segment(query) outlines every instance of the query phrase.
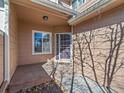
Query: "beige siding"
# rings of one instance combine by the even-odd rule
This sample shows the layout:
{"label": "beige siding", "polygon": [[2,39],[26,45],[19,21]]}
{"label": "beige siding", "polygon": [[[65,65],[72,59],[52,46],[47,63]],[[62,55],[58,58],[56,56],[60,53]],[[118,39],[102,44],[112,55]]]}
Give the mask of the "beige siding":
{"label": "beige siding", "polygon": [[[32,64],[43,62],[47,62],[46,61],[54,58],[54,47],[55,43],[54,45],[55,37],[54,39],[55,35],[54,33],[59,32],[67,32],[67,29],[69,33],[70,29],[69,30],[68,26],[60,26],[56,27],[50,26],[46,25],[48,26],[42,25],[32,24],[28,22],[19,22],[19,26],[18,39],[19,37],[18,42],[19,56],[18,55],[19,61],[18,60],[19,64],[19,65]],[[52,32],[52,54],[46,54],[36,55],[32,55],[32,30],[41,31]]]}
{"label": "beige siding", "polygon": [[[124,4],[123,6],[113,9],[105,13],[93,18],[81,23],[75,26],[74,27],[74,35],[75,37],[76,33],[80,36],[78,37],[82,37],[84,32],[88,34],[86,35],[89,36],[89,32],[91,32],[93,33],[95,37],[92,39],[91,48],[92,52],[93,50],[93,56],[95,61],[100,62],[101,66],[104,66],[105,60],[105,59],[104,55],[107,55],[108,56],[110,45],[109,41],[105,41],[108,39],[106,38],[105,37],[106,32],[110,38],[111,27],[112,28],[113,28],[115,33],[116,29],[120,34],[120,28],[121,24],[124,29]],[[123,87],[124,85],[124,74],[123,72],[124,68],[121,68],[115,75],[113,80],[112,87],[115,90],[119,93],[123,93],[124,89]],[[103,78],[104,70],[100,67],[98,63],[95,63],[97,75],[100,82],[103,82]],[[90,78],[94,79],[93,73],[91,68],[85,64],[85,72],[86,76],[90,77]],[[120,54],[117,62],[119,65],[121,61],[124,56],[123,48],[123,44],[122,43],[120,50],[119,54]],[[90,57],[87,57],[85,61],[91,65],[91,61]],[[76,54],[79,58],[79,52],[78,48],[75,49],[77,49]],[[89,53],[86,48],[85,53],[86,51],[88,55]],[[76,48],[77,46],[78,47],[76,43],[75,42]],[[103,54],[103,55],[100,56],[100,54]],[[84,41],[86,42],[85,39]]]}
{"label": "beige siding", "polygon": [[3,65],[4,67],[3,60],[3,35],[1,31],[0,34],[0,86],[2,84],[3,80]]}
{"label": "beige siding", "polygon": [[2,1],[4,0],[0,1],[1,5],[0,3],[0,87],[2,83],[4,78],[4,74],[3,71],[4,67],[4,63],[3,56],[4,58],[3,51],[4,53],[3,48],[3,43],[4,45],[3,41],[4,43],[3,38],[3,32],[2,32],[4,29],[4,12],[2,6],[3,2]]}
{"label": "beige siding", "polygon": [[12,76],[16,69],[17,63],[17,54],[18,56],[17,51],[17,20],[15,11],[13,6],[11,3],[10,8],[10,75]]}

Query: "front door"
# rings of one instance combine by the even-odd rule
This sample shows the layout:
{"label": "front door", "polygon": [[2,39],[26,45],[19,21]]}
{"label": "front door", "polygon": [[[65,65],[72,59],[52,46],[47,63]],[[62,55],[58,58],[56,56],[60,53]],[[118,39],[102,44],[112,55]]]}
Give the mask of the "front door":
{"label": "front door", "polygon": [[71,57],[71,34],[69,33],[60,33],[56,34],[56,60],[61,61],[70,61]]}

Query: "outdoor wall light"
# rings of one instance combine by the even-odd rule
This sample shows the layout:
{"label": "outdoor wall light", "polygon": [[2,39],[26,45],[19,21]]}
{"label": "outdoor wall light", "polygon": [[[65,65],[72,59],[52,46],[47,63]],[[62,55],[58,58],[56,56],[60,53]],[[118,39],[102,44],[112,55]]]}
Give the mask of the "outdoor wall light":
{"label": "outdoor wall light", "polygon": [[48,16],[43,16],[43,20],[46,21],[48,21]]}

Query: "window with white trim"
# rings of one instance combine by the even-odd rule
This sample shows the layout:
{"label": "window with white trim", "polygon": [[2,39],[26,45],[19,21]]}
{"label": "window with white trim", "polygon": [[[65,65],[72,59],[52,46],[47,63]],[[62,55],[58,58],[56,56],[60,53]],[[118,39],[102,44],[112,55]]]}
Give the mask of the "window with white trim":
{"label": "window with white trim", "polygon": [[4,8],[4,0],[0,0],[0,8]]}
{"label": "window with white trim", "polygon": [[80,6],[86,2],[88,0],[72,0],[72,6],[75,11],[79,6]]}
{"label": "window with white trim", "polygon": [[47,54],[51,53],[52,49],[51,51],[51,33],[47,32],[34,31],[33,34],[33,54]]}

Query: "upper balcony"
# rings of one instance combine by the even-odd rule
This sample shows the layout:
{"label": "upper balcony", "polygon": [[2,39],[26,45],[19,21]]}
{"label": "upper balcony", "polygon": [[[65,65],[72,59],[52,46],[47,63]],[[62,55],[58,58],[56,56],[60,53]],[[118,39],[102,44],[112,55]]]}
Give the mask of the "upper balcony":
{"label": "upper balcony", "polygon": [[72,9],[71,4],[71,0],[47,0],[53,2],[59,5],[61,5],[68,8]]}
{"label": "upper balcony", "polygon": [[81,22],[91,18],[95,16],[96,16],[100,15],[100,17],[102,13],[112,9],[113,8],[123,4],[124,2],[123,0],[73,0],[72,2],[72,6],[74,10],[78,13],[75,17],[74,15],[73,18],[72,18],[67,22],[71,25],[75,25]]}
{"label": "upper balcony", "polygon": [[46,7],[62,12],[60,13],[64,13],[72,16],[77,14],[77,12],[73,10],[71,4],[71,0],[30,0],[33,2],[41,5]]}
{"label": "upper balcony", "polygon": [[90,12],[90,9],[92,13],[92,10],[96,9],[100,9],[98,8],[110,2],[110,1],[114,1],[112,0],[30,0],[38,4],[42,4],[40,5],[46,6],[55,10],[61,10],[61,12],[68,14],[74,16],[72,15],[77,15],[83,12],[85,12],[86,14],[87,11]]}
{"label": "upper balcony", "polygon": [[[72,9],[80,13],[83,12],[91,7],[91,8],[94,7],[95,7],[99,6],[100,4],[100,6],[105,4],[109,1],[112,1],[110,0],[73,0],[72,3]],[[98,8],[99,8],[100,7],[98,7]]]}

